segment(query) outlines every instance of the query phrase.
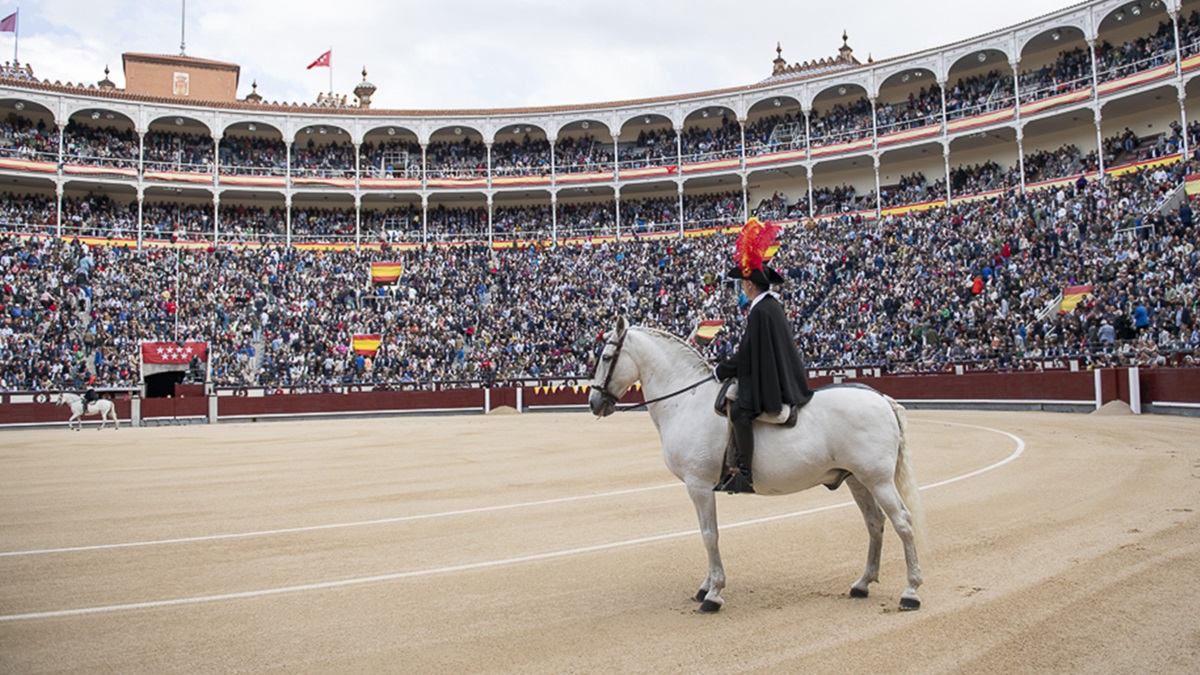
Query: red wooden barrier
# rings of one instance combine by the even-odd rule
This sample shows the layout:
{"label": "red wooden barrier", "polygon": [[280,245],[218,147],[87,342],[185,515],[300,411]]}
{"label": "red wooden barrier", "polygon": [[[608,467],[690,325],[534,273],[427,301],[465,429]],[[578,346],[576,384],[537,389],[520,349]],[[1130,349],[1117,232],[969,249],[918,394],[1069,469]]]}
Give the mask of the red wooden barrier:
{"label": "red wooden barrier", "polygon": [[301,415],[306,414],[420,410],[483,410],[484,400],[484,389],[462,389],[449,391],[373,391],[369,392],[273,395],[260,397],[220,396],[218,400],[218,416],[222,418],[229,416]]}
{"label": "red wooden barrier", "polygon": [[[486,401],[493,408],[518,405],[516,387],[497,387],[486,390],[478,388],[441,391],[380,391],[310,394],[283,394],[257,397],[223,395],[218,397],[218,415],[220,419],[252,417],[406,411],[484,411]],[[902,401],[1022,401],[1031,403],[1077,402],[1085,407],[1096,402],[1097,375],[1091,371],[1056,371],[1040,373],[888,376],[847,380],[869,385]],[[1143,406],[1155,402],[1200,405],[1200,369],[1138,369],[1140,396]],[[64,423],[69,416],[68,409],[53,405],[54,396],[39,396],[42,402],[32,402],[29,394],[0,394],[0,425]],[[208,417],[209,398],[186,395],[170,398],[141,400],[141,413],[143,420]],[[525,409],[587,405],[589,390],[585,385],[555,387],[522,387],[520,399]],[[1105,369],[1098,375],[1102,404],[1118,399],[1130,402],[1129,369]],[[120,396],[114,400],[121,421],[129,423],[132,401]],[[622,404],[638,403],[645,399],[640,388],[627,392]],[[829,383],[829,377],[811,378],[813,387]]]}

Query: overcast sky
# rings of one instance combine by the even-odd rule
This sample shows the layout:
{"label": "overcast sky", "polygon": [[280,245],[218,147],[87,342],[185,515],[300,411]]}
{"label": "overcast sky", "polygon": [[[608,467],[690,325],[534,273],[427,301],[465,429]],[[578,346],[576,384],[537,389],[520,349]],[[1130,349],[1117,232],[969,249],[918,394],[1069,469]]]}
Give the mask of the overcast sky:
{"label": "overcast sky", "polygon": [[[378,86],[373,107],[407,109],[499,108],[613,101],[685,93],[752,84],[769,76],[778,41],[788,63],[835,56],[845,29],[858,59],[896,57],[991,32],[1077,3],[1063,0],[927,0],[918,4],[884,0],[861,0],[855,3],[797,1],[619,0],[586,3],[568,0],[443,0],[436,2],[393,0],[192,0],[186,3],[186,55],[240,64],[239,98],[249,93],[253,80],[267,101],[314,101],[318,92],[329,91],[330,69],[305,67],[332,46],[334,91],[350,95],[366,66],[369,80]],[[124,51],[174,55],[180,53],[182,0],[27,0],[20,3],[19,61],[32,65],[38,78],[89,83],[100,81],[107,63],[118,86],[125,86],[120,57]],[[0,33],[0,59],[11,59],[15,36]],[[14,11],[19,3],[0,0],[0,18]]]}

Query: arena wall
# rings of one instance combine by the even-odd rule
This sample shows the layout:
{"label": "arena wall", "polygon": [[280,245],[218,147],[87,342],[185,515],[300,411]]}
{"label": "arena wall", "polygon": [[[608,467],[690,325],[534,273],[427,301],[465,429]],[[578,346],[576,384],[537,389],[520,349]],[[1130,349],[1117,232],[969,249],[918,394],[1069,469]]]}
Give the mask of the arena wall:
{"label": "arena wall", "polygon": [[[342,416],[421,414],[478,414],[504,409],[526,412],[584,409],[590,389],[582,384],[534,385],[514,383],[500,386],[431,391],[364,391],[348,386],[341,392],[303,393],[292,390],[269,392],[260,388],[222,389],[209,396],[184,395],[171,398],[141,399],[132,396],[133,392],[116,392],[115,400],[119,417],[126,423],[133,419],[136,426],[199,422],[249,422]],[[1200,415],[1200,369],[1142,369],[1133,368],[1032,373],[997,373],[848,377],[840,374],[815,373],[810,381],[813,387],[842,382],[868,385],[914,408],[1027,409],[1067,412],[1088,412],[1115,401],[1123,401],[1135,412],[1166,414]],[[53,404],[55,394],[0,393],[0,428],[63,425],[70,412]],[[634,404],[644,400],[640,388],[625,394],[621,403]]]}

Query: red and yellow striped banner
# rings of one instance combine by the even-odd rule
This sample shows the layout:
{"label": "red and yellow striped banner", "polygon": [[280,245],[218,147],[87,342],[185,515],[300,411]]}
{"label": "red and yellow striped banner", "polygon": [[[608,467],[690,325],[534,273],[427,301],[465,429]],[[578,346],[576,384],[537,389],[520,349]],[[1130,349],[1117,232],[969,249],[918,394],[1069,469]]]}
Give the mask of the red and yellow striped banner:
{"label": "red and yellow striped banner", "polygon": [[704,320],[698,324],[692,335],[692,340],[698,344],[703,345],[710,343],[723,328],[724,324],[723,320]]}
{"label": "red and yellow striped banner", "polygon": [[351,347],[354,353],[366,356],[374,356],[377,352],[381,343],[381,336],[378,334],[353,334],[351,341]]}
{"label": "red and yellow striped banner", "polygon": [[1086,296],[1091,293],[1094,288],[1094,285],[1078,285],[1065,288],[1063,292],[1063,299],[1060,305],[1060,311],[1064,313],[1072,311],[1082,300]]}
{"label": "red and yellow striped banner", "polygon": [[372,282],[376,284],[391,284],[396,283],[403,272],[403,264],[399,262],[381,262],[371,264],[371,272]]}

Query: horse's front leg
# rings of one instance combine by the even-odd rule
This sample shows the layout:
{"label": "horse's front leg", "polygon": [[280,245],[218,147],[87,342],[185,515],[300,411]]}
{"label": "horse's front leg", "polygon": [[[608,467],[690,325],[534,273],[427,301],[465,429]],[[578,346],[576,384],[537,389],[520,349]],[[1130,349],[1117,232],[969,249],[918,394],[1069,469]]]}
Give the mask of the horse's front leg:
{"label": "horse's front leg", "polygon": [[701,533],[708,559],[708,574],[694,598],[700,604],[699,612],[712,613],[720,610],[725,601],[719,596],[726,584],[725,575],[718,546],[718,531],[715,494],[712,490],[710,484],[688,484],[688,491],[697,513]]}

